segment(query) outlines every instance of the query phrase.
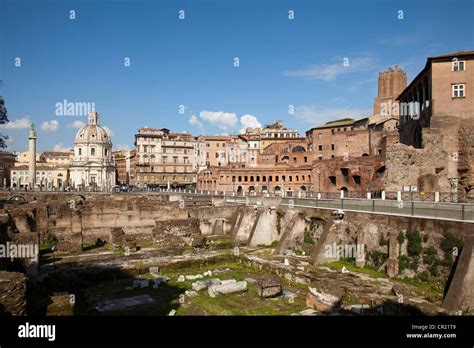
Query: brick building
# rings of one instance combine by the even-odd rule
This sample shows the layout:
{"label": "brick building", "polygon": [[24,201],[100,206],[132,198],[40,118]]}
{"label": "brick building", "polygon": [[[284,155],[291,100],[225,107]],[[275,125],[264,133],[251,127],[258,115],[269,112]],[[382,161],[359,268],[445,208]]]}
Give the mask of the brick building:
{"label": "brick building", "polygon": [[13,153],[5,151],[0,151],[0,183],[1,187],[10,187],[11,183],[11,173],[10,171],[12,167],[14,167],[16,160],[16,155]]}
{"label": "brick building", "polygon": [[116,183],[122,185],[128,184],[127,183],[127,179],[129,170],[127,170],[127,155],[128,157],[130,151],[122,150],[112,151],[112,156],[114,160],[116,167]]}
{"label": "brick building", "polygon": [[139,186],[158,187],[185,187],[195,185],[196,181],[198,152],[198,146],[199,142],[191,135],[186,133],[172,133],[166,128],[159,129],[146,127],[139,129],[135,137],[136,154],[135,163],[135,172],[134,184]]}
{"label": "brick building", "polygon": [[424,68],[398,97],[400,104],[400,131],[399,136],[400,144],[393,145],[387,151],[387,164],[386,189],[396,191],[408,186],[415,187],[418,191],[451,193],[453,202],[462,199],[474,199],[474,174],[474,137],[474,105],[473,94],[470,86],[474,86],[474,51],[461,51],[454,53],[428,58]]}

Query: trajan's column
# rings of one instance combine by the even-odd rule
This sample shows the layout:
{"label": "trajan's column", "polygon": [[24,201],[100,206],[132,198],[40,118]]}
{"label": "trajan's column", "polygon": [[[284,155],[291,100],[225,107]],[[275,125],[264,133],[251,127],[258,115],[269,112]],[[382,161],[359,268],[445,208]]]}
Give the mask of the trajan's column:
{"label": "trajan's column", "polygon": [[37,139],[34,127],[34,124],[32,124],[29,133],[29,185],[30,189],[34,190],[35,188],[36,174],[36,139]]}

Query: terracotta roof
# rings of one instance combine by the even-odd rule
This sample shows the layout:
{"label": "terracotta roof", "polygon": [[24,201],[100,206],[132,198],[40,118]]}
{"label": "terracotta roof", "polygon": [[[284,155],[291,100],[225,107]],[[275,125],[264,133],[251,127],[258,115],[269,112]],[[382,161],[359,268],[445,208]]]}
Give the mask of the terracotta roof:
{"label": "terracotta roof", "polygon": [[451,58],[464,56],[469,55],[474,55],[474,51],[472,50],[466,51],[462,50],[453,53],[435,56],[430,57],[428,58],[429,60],[434,59]]}
{"label": "terracotta roof", "polygon": [[356,120],[352,119],[351,120],[337,121],[327,123],[324,125],[319,126],[311,128],[312,129],[320,129],[331,128],[336,127],[353,125]]}

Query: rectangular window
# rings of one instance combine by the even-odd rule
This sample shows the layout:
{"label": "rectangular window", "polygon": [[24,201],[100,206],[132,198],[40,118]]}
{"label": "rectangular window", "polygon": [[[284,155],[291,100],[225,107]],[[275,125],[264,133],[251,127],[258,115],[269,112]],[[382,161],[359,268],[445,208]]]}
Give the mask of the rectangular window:
{"label": "rectangular window", "polygon": [[308,157],[304,156],[304,162],[307,163],[307,158]]}
{"label": "rectangular window", "polygon": [[452,87],[452,97],[455,98],[460,98],[465,97],[465,84],[453,84]]}
{"label": "rectangular window", "polygon": [[455,60],[452,63],[452,71],[464,71],[465,69],[465,61],[461,61]]}
{"label": "rectangular window", "polygon": [[321,151],[322,151],[322,147],[323,149],[322,145],[318,145],[318,150]]}
{"label": "rectangular window", "polygon": [[318,135],[318,139],[322,139],[322,133],[319,133]]}
{"label": "rectangular window", "polygon": [[335,144],[331,144],[331,150],[335,150]]}

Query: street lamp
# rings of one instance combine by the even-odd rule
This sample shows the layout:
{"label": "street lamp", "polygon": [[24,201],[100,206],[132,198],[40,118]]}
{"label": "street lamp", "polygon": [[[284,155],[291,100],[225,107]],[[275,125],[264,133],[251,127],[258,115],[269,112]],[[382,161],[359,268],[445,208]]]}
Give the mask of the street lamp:
{"label": "street lamp", "polygon": [[317,170],[318,180],[318,193],[319,193],[321,192],[320,187],[320,180],[321,172],[318,168]]}
{"label": "street lamp", "polygon": [[367,192],[371,192],[371,187],[370,189],[371,181],[371,176],[372,168],[369,167],[368,170],[368,183]]}

